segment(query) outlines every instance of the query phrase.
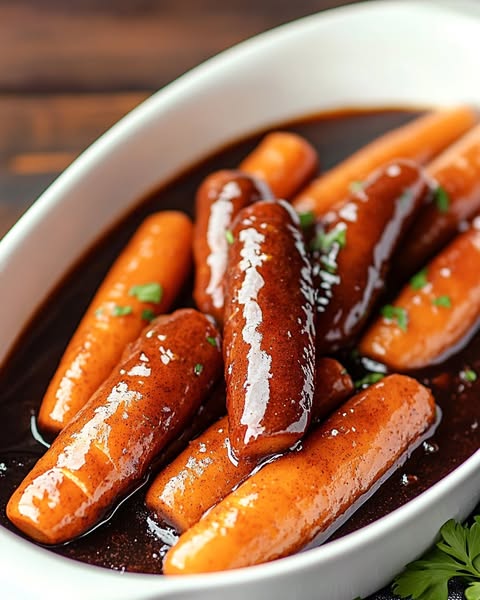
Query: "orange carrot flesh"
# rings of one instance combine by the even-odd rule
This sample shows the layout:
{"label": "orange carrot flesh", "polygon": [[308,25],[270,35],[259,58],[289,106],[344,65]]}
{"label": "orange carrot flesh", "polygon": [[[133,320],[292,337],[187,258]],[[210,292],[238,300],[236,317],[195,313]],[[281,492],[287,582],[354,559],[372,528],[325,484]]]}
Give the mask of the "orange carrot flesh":
{"label": "orange carrot flesh", "polygon": [[191,264],[192,226],[190,219],[184,214],[176,211],[166,211],[149,216],[142,224],[110,270],[97,292],[69,344],[53,377],[42,402],[38,419],[41,429],[53,433],[58,433],[88,400],[117,364],[126,345],[135,339],[153,317],[168,310],[187,278]]}
{"label": "orange carrot flesh", "polygon": [[[206,511],[220,501],[255,470],[262,461],[245,459],[237,460],[232,456],[228,434],[228,418],[223,417],[192,442],[176,459],[160,472],[153,482],[146,495],[146,504],[149,509],[162,519],[174,526],[181,533],[196,523]],[[322,358],[317,361],[316,372],[317,383],[312,408],[312,418],[316,423],[337,408],[353,391],[352,380],[342,365],[334,359]]]}
{"label": "orange carrot flesh", "polygon": [[429,264],[423,272],[404,287],[392,306],[383,309],[383,316],[379,317],[365,334],[359,346],[360,352],[377,360],[397,370],[420,368],[439,361],[454,351],[459,343],[467,336],[475,332],[480,316],[480,222],[478,228],[474,226],[459,236]]}
{"label": "orange carrot flesh", "polygon": [[145,329],[137,340],[126,348],[120,362],[90,400],[62,432],[13,494],[7,506],[7,516],[17,527],[35,540],[47,544],[58,544],[72,539],[84,533],[99,521],[115,502],[135,487],[145,474],[151,461],[165,445],[181,432],[221,373],[222,364],[220,347],[208,342],[220,333],[207,317],[191,309],[182,309],[169,316],[161,316]]}
{"label": "orange carrot flesh", "polygon": [[409,234],[409,239],[402,249],[396,267],[407,276],[423,266],[431,257],[455,236],[462,221],[469,219],[480,210],[480,124],[465,135],[429,164],[426,169],[427,175],[431,178],[434,189],[434,197],[432,202],[426,205],[420,210],[414,225]]}
{"label": "orange carrot flesh", "polygon": [[430,391],[411,378],[393,374],[352,398],[316,430],[306,438],[300,451],[290,453],[265,466],[248,479],[181,536],[176,545],[167,553],[164,563],[164,573],[168,575],[201,573],[243,567],[269,561],[297,551],[326,529],[378,480],[435,421],[435,404]]}
{"label": "orange carrot flesh", "polygon": [[266,182],[276,198],[288,199],[294,194],[313,177],[318,167],[318,155],[312,145],[299,135],[292,133],[279,131],[268,134],[261,142],[241,163],[239,169],[244,172]]}
{"label": "orange carrot flesh", "polygon": [[294,198],[293,204],[298,212],[312,211],[320,218],[332,207],[345,199],[352,183],[364,180],[373,171],[386,163],[399,158],[410,159],[423,164],[428,162],[466,132],[477,122],[477,113],[471,107],[458,107],[448,110],[439,110],[421,117],[376,139],[312,182]]}

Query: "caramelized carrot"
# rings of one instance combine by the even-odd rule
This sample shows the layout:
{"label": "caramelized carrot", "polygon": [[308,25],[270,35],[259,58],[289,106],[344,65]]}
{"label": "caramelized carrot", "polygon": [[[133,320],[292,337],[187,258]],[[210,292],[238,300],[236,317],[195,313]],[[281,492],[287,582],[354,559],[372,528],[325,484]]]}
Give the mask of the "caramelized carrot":
{"label": "caramelized carrot", "polygon": [[[228,435],[228,418],[224,417],[191,442],[185,450],[156,477],[146,495],[146,506],[161,518],[174,526],[176,530],[182,532],[196,523],[207,510],[216,504],[252,473],[262,463],[257,460],[242,459],[237,461],[232,455]],[[316,386],[312,408],[312,422],[318,422],[335,409],[353,392],[352,380],[342,365],[334,359],[322,358],[317,361],[316,370]]]}
{"label": "caramelized carrot", "polygon": [[165,211],[150,216],[144,221],[113,265],[92,301],[69,344],[53,377],[42,402],[39,415],[39,426],[46,431],[56,434],[66,425],[108,376],[118,361],[126,345],[135,339],[153,317],[168,310],[185,281],[191,265],[192,223],[185,214],[174,211]]}
{"label": "caramelized carrot", "polygon": [[266,182],[276,198],[288,199],[312,178],[318,166],[318,159],[316,151],[306,140],[297,134],[279,131],[268,134],[261,142],[240,164],[240,170],[256,177]]}
{"label": "caramelized carrot", "polygon": [[229,251],[225,299],[224,353],[230,440],[237,457],[260,456],[285,450],[301,438],[309,425],[314,388],[315,353],[314,298],[311,266],[305,249],[297,215],[287,202],[261,201],[241,210],[232,227],[232,241]]}
{"label": "caramelized carrot", "polygon": [[384,307],[381,315],[365,334],[359,347],[362,353],[399,370],[418,368],[440,361],[458,349],[459,344],[474,333],[480,322],[480,220],[476,220],[470,229],[457,237],[420,273],[405,286],[392,306]]}
{"label": "caramelized carrot", "polygon": [[425,198],[428,188],[421,170],[412,161],[398,160],[381,168],[369,178],[358,192],[352,194],[348,201],[339,208],[328,213],[324,218],[325,230],[319,237],[320,244],[317,268],[319,284],[316,345],[318,355],[328,354],[350,344],[360,332],[384,287],[384,280],[393,255]]}
{"label": "caramelized carrot", "polygon": [[455,236],[462,221],[469,219],[480,210],[480,124],[449,148],[428,165],[426,171],[432,180],[434,191],[433,201],[421,209],[409,234],[409,238],[398,258],[396,269],[409,276],[425,264],[429,258],[439,250]]}
{"label": "caramelized carrot", "polygon": [[447,110],[439,110],[421,117],[376,139],[312,182],[294,199],[293,204],[298,212],[313,211],[319,218],[346,197],[352,184],[364,180],[373,171],[386,163],[399,158],[410,159],[423,164],[429,161],[472,127],[477,120],[477,113],[470,107],[458,107]]}
{"label": "caramelized carrot", "polygon": [[195,268],[194,299],[199,309],[206,314],[211,314],[221,324],[223,320],[224,302],[224,277],[227,264],[229,228],[237,213],[243,208],[259,200],[273,198],[267,185],[239,171],[224,170],[215,173],[206,178],[199,188],[196,195],[196,219],[194,228],[193,245]]}
{"label": "caramelized carrot", "polygon": [[123,496],[142,479],[151,461],[162,448],[179,434],[221,373],[221,354],[218,347],[209,343],[209,338],[215,338],[220,334],[207,317],[191,309],[184,309],[155,320],[134,343],[127,347],[119,364],[90,400],[57,438],[12,496],[7,506],[7,517],[21,530],[40,543],[55,544],[72,539],[90,529],[119,498]]}
{"label": "caramelized carrot", "polygon": [[301,450],[292,452],[265,466],[248,479],[181,536],[176,545],[167,553],[164,563],[164,571],[166,575],[211,572],[254,565],[288,555],[300,549],[326,529],[388,471],[434,421],[435,405],[430,391],[413,379],[399,375],[392,375],[349,400],[321,426],[306,438]]}

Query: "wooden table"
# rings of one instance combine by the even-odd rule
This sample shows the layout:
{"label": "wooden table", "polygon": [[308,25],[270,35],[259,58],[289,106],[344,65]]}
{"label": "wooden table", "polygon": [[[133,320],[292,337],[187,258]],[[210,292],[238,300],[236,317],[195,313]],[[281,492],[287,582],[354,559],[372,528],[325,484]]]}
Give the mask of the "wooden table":
{"label": "wooden table", "polygon": [[351,3],[345,0],[154,0],[116,0],[112,2],[97,0],[0,0],[0,238],[38,196],[75,157],[115,122],[152,93],[207,58],[240,41],[279,24],[328,8]]}

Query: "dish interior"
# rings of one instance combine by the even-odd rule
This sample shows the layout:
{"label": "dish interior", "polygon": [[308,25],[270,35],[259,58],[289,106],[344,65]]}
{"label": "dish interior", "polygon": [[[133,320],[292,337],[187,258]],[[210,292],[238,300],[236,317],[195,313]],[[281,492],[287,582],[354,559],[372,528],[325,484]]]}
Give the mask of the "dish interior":
{"label": "dish interior", "polygon": [[[5,507],[9,497],[45,449],[36,433],[35,418],[44,392],[66,345],[100,282],[115,258],[145,216],[155,210],[180,209],[192,216],[195,191],[205,176],[219,169],[235,167],[258,142],[264,131],[217,153],[150,196],[118,227],[107,235],[72,271],[29,325],[0,374],[0,524],[18,533],[6,518]],[[459,374],[466,367],[480,372],[480,335],[476,335],[463,350],[442,364],[411,374],[431,388],[443,414],[442,420],[434,436],[417,449],[407,461],[332,537],[338,538],[383,516],[417,496],[450,472],[480,447],[480,405],[476,400],[480,387],[480,381],[466,385]],[[119,506],[116,511],[91,533],[68,544],[49,549],[64,556],[111,569],[160,574],[163,556],[175,536],[164,524],[156,522],[144,507],[144,486]],[[305,136],[318,150],[324,171],[378,135],[411,119],[419,113],[399,110],[349,111],[319,116],[281,127]],[[221,413],[221,407],[210,405],[174,448],[167,450],[171,456],[192,435]],[[362,366],[349,356],[342,356],[354,377],[363,375]],[[174,307],[193,306],[190,283]],[[169,458],[164,454],[155,467]]]}

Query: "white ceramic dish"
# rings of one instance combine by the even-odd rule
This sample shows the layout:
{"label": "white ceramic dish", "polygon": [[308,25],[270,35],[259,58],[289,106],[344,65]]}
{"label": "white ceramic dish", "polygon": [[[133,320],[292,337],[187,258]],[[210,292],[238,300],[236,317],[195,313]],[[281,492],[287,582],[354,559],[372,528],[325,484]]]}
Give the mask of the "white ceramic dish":
{"label": "white ceramic dish", "polygon": [[[80,254],[146,192],[220,146],[263,127],[317,111],[348,106],[397,106],[442,105],[463,102],[480,103],[480,20],[428,3],[402,1],[362,4],[313,16],[257,37],[204,64],[153,96],[109,131],[65,171],[0,243],[0,285],[2,292],[0,323],[0,361],[4,358],[34,310]],[[0,528],[0,586],[2,599],[28,598],[149,599],[157,598],[235,599],[251,598],[350,600],[357,595],[366,596],[388,582],[407,563],[431,544],[441,524],[450,517],[464,518],[480,499],[480,451],[448,476],[412,502],[366,528],[317,549],[262,566],[220,574],[179,578],[117,573],[71,561],[47,552]]]}

